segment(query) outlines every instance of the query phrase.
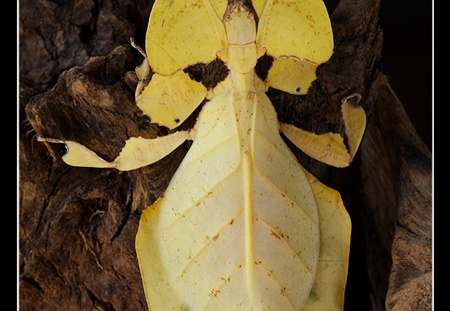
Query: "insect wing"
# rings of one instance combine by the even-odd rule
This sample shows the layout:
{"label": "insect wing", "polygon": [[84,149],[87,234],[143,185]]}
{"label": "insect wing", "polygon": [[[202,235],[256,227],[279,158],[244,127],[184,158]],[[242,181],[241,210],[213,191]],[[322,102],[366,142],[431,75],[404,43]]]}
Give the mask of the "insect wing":
{"label": "insect wing", "polygon": [[323,2],[319,0],[269,0],[265,1],[257,0],[252,2],[260,17],[256,42],[260,45],[265,47],[268,54],[276,58],[283,56],[294,56],[299,59],[303,59],[320,64],[328,60],[332,53],[333,49],[333,42],[332,29],[327,10]]}
{"label": "insect wing", "polygon": [[154,5],[150,18],[146,38],[146,52],[151,68],[157,73],[163,75],[171,75],[176,71],[197,63],[208,63],[215,59],[217,51],[225,47],[226,43],[225,31],[221,19],[226,8],[226,1],[190,0],[157,0]]}

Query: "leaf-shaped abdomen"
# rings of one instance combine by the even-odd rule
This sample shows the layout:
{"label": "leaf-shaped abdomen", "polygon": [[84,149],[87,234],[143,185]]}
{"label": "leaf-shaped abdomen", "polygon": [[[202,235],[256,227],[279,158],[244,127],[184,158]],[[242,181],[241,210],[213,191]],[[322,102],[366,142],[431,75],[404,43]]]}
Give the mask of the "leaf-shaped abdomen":
{"label": "leaf-shaped abdomen", "polygon": [[[144,213],[153,213],[147,224],[142,222],[137,241],[138,252],[148,301],[153,310],[264,310],[276,308],[282,310],[299,310],[305,303],[313,283],[318,259],[319,242],[317,206],[308,181],[302,169],[279,136],[275,112],[269,100],[264,93],[258,93],[250,103],[252,110],[235,111],[232,97],[229,93],[217,96],[203,107],[198,120],[198,132],[191,148],[177,171],[156,211],[149,210]],[[241,135],[251,135],[251,188],[246,180],[250,168],[244,164],[245,152],[242,148]],[[244,116],[238,113],[248,113],[253,123],[250,131],[245,131],[237,125]],[[139,248],[148,248],[148,255]]]}

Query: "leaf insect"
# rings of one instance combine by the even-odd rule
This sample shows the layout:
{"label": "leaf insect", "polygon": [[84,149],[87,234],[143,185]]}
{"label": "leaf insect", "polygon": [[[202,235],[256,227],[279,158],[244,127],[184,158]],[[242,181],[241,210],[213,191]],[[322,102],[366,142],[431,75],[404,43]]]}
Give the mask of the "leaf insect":
{"label": "leaf insect", "polygon": [[[151,310],[342,310],[348,268],[351,222],[338,192],[325,186],[303,168],[280,136],[280,132],[311,157],[330,165],[344,167],[350,164],[362,139],[366,122],[364,110],[349,104],[349,99],[360,95],[350,95],[342,100],[342,114],[346,131],[348,150],[341,135],[332,132],[318,135],[278,121],[274,107],[265,92],[270,87],[296,95],[305,95],[316,77],[316,68],[331,57],[333,49],[332,29],[326,8],[321,0],[255,0],[251,1],[199,0],[157,0],[153,6],[147,30],[144,63],[135,70],[140,80],[136,93],[136,104],[155,123],[173,130],[183,123],[206,98],[193,129],[175,132],[155,139],[131,137],[115,160],[109,163],[78,142],[42,138],[47,141],[64,143],[69,150],[63,158],[68,165],[92,167],[113,167],[119,170],[132,170],[157,162],[187,140],[194,140],[192,145],[172,179],[163,196],[143,212],[136,240],[136,249],[148,305]],[[212,62],[217,58],[224,62],[229,70],[227,77],[211,89],[190,78],[184,69],[195,64]],[[256,63],[265,53],[275,59],[264,81],[255,72]]]}

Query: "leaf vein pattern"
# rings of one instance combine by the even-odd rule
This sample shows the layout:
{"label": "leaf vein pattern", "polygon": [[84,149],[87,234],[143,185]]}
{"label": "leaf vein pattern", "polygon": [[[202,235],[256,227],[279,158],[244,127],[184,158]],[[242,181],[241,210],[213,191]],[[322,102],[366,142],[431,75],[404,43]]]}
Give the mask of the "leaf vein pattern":
{"label": "leaf vein pattern", "polygon": [[[226,106],[224,105],[222,105],[222,107],[219,106],[216,111],[220,111],[219,115],[217,116],[217,120],[220,120],[225,119],[224,115],[227,111]],[[208,129],[209,130],[205,132],[201,135],[204,137],[209,136],[211,132],[212,132],[216,129],[219,124],[216,122],[213,126]],[[211,100],[209,100],[205,105],[211,102]]]}
{"label": "leaf vein pattern", "polygon": [[[286,161],[292,163],[298,164],[298,162],[297,161],[293,161],[293,159],[288,157],[284,154],[272,143],[264,136],[260,133],[256,132],[255,135],[257,139],[258,139],[267,146],[271,149],[276,151],[276,153],[280,155],[283,159],[283,161]],[[286,148],[291,152],[287,146],[286,144]]]}
{"label": "leaf vein pattern", "polygon": [[[237,272],[242,270],[242,266],[244,265],[245,261],[236,265],[230,272],[227,277],[223,277],[218,283],[217,289],[221,292],[223,291],[224,286],[226,286],[231,278],[237,273]],[[211,298],[205,308],[207,311],[212,300]]]}
{"label": "leaf vein pattern", "polygon": [[202,197],[195,202],[192,202],[192,205],[171,222],[165,229],[169,229],[172,225],[176,224],[179,220],[185,217],[190,213],[209,197],[210,197],[212,192],[214,194],[217,190],[219,188],[230,179],[238,172],[239,168],[239,166],[238,166],[228,175],[224,178],[218,181],[216,184],[212,185],[212,188],[209,188]]}
{"label": "leaf vein pattern", "polygon": [[217,144],[196,157],[188,160],[190,161],[183,164],[186,165],[186,166],[194,164],[196,165],[200,162],[202,158],[204,158],[213,153],[221,148],[225,146],[232,141],[237,139],[237,135],[233,135]]}
{"label": "leaf vein pattern", "polygon": [[[264,271],[264,272],[268,277],[270,279],[275,283],[280,290],[280,292],[284,292],[285,288],[286,289],[275,276],[272,271],[266,268],[263,264],[260,264],[256,266]],[[284,296],[292,307],[292,309],[295,309],[295,306],[290,297],[291,296],[286,294],[282,296]]]}
{"label": "leaf vein pattern", "polygon": [[[195,255],[191,257],[189,261],[181,271],[181,273],[174,279],[178,279],[182,277],[184,272],[186,271],[188,267],[194,263],[211,244],[215,242],[214,239],[211,238],[208,242],[199,249]],[[219,229],[214,235],[214,236],[218,235],[222,235],[225,231],[227,229],[232,227],[232,226],[228,221],[224,226]],[[241,210],[234,218],[234,219],[238,219],[240,215],[241,215],[243,210]]]}
{"label": "leaf vein pattern", "polygon": [[260,218],[259,217],[257,221],[267,228],[269,232],[273,232],[278,235],[283,246],[290,250],[293,255],[293,258],[296,260],[310,272],[311,272],[311,268],[306,265],[303,261],[299,255],[295,250],[288,242],[280,233],[277,229],[272,226],[262,219]]}
{"label": "leaf vein pattern", "polygon": [[259,178],[260,178],[267,184],[273,188],[275,192],[277,192],[283,195],[283,199],[289,204],[291,204],[300,210],[302,210],[303,212],[308,218],[311,222],[315,222],[314,221],[309,214],[303,211],[303,209],[293,200],[292,200],[286,192],[281,189],[274,183],[262,173],[260,169],[255,165],[254,170],[257,174]]}

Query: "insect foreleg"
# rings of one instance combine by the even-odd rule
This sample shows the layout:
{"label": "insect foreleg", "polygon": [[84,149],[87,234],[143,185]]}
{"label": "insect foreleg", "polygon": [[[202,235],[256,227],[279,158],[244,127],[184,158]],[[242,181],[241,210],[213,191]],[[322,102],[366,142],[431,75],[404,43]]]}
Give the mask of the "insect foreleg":
{"label": "insect foreleg", "polygon": [[154,139],[148,139],[141,137],[132,137],[126,141],[125,145],[117,158],[113,161],[109,162],[101,158],[94,152],[83,145],[74,141],[67,141],[49,138],[38,138],[38,140],[54,143],[65,143],[67,151],[63,158],[64,162],[69,165],[79,167],[114,168],[124,171],[132,170],[154,163],[168,155],[185,141],[191,138],[190,132],[186,131],[179,131],[165,136],[158,137]]}

